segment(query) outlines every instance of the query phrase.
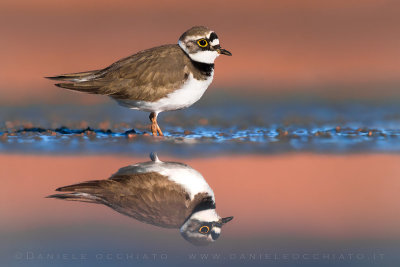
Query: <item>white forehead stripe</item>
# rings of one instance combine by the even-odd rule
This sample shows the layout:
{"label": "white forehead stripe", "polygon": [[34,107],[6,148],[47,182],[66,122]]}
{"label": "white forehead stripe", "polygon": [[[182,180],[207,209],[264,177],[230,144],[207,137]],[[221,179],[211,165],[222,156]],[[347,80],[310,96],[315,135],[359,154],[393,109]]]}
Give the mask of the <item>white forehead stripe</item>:
{"label": "white forehead stripe", "polygon": [[214,39],[214,40],[210,42],[211,47],[212,46],[215,46],[220,44],[219,39]]}
{"label": "white forehead stripe", "polygon": [[221,228],[219,227],[214,227],[213,226],[212,231],[218,234],[222,233],[221,232]]}

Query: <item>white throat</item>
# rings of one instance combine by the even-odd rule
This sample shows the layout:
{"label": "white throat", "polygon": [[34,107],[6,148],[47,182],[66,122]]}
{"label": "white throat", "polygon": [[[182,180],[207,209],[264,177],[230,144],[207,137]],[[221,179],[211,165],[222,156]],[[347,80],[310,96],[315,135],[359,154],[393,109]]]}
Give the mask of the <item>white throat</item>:
{"label": "white throat", "polygon": [[189,52],[186,46],[183,42],[179,41],[178,44],[192,60],[197,62],[210,64],[214,64],[215,59],[219,56],[219,53],[216,51],[201,51],[194,53],[189,53]]}

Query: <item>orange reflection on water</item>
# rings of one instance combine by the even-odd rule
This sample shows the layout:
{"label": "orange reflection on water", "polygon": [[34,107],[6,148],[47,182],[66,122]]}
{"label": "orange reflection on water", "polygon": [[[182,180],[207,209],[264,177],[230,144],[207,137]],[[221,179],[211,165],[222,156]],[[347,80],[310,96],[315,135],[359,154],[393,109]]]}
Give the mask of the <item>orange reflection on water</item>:
{"label": "orange reflection on water", "polygon": [[[162,161],[172,160],[186,163],[201,173],[213,189],[216,196],[217,210],[221,216],[234,215],[235,219],[224,231],[226,236],[231,232],[238,236],[281,235],[354,238],[359,237],[400,237],[400,214],[399,209],[400,169],[398,165],[400,155],[356,155],[346,156],[303,154],[273,156],[243,156],[182,159],[159,155]],[[154,227],[145,225],[117,213],[106,207],[99,205],[75,203],[44,198],[58,187],[88,180],[107,178],[121,167],[148,160],[144,158],[109,156],[45,156],[23,155],[0,155],[1,164],[0,175],[2,180],[1,209],[3,214],[2,225],[13,230],[56,224],[77,224],[87,222],[103,221],[115,224],[133,224],[148,229]]]}

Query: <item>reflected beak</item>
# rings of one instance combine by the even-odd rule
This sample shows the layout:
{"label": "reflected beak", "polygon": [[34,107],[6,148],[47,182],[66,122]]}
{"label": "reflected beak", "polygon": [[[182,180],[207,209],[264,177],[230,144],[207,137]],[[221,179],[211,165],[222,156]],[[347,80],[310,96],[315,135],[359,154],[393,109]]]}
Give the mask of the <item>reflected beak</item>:
{"label": "reflected beak", "polygon": [[222,48],[218,48],[217,51],[219,54],[228,55],[228,56],[232,56],[232,53],[227,50],[226,50]]}
{"label": "reflected beak", "polygon": [[230,221],[235,217],[231,216],[229,217],[221,218],[220,222],[222,225],[225,224]]}

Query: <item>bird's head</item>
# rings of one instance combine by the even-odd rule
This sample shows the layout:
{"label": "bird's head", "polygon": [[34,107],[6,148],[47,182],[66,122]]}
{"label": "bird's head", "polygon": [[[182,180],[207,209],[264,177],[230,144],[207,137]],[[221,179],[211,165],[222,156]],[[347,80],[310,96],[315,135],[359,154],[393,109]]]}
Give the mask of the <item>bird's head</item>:
{"label": "bird's head", "polygon": [[195,26],[183,33],[179,39],[178,44],[184,51],[193,61],[210,64],[213,64],[215,59],[221,54],[231,56],[232,54],[228,51],[220,47],[220,42],[216,33],[206,27],[202,26]]}
{"label": "bird's head", "polygon": [[195,213],[184,223],[180,229],[180,233],[184,239],[197,246],[203,246],[208,245],[218,239],[221,233],[222,226],[233,219],[233,217],[229,217],[221,218],[220,217],[214,218],[217,216],[214,210],[208,210]]}

